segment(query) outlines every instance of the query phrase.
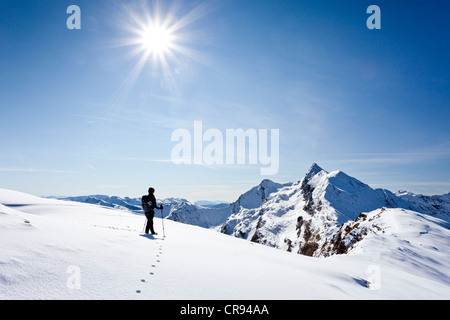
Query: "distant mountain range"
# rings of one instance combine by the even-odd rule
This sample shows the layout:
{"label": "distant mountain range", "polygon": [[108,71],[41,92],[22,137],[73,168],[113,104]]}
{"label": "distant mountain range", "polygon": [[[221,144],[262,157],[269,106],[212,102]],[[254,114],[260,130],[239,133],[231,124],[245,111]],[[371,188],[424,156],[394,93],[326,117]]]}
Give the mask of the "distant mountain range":
{"label": "distant mountain range", "polygon": [[[418,195],[405,191],[394,193],[385,189],[374,189],[360,181],[340,171],[327,172],[314,163],[302,179],[294,183],[280,184],[266,179],[231,203],[206,202],[194,203],[185,199],[171,198],[160,200],[164,207],[164,216],[171,220],[207,228],[212,228],[223,233],[250,241],[309,256],[323,257],[347,252],[368,234],[377,232],[377,220],[385,208],[399,208],[414,211],[440,218],[447,229],[450,224],[450,194],[430,196]],[[117,209],[130,210],[138,213],[142,212],[140,198],[134,198],[99,195],[59,198],[59,199],[96,204]],[[364,222],[364,229],[360,228],[367,214],[375,210],[379,211],[370,214],[370,223]]]}

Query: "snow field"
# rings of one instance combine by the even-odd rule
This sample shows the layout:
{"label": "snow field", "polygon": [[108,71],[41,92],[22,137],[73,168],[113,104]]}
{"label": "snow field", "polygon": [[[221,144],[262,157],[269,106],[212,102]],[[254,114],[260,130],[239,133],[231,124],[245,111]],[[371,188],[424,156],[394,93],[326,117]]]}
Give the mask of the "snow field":
{"label": "snow field", "polygon": [[[142,215],[87,204],[39,198],[6,190],[0,190],[0,299],[9,299],[212,299],[254,300],[263,299],[444,299],[450,298],[448,240],[450,231],[441,226],[438,219],[402,209],[387,209],[377,220],[384,232],[369,234],[350,254],[321,258],[314,258],[286,252],[219,233],[208,229],[165,220],[166,239],[162,238],[161,218],[154,218],[157,237],[142,235],[144,220]],[[371,281],[372,289],[368,288],[366,281]]]}

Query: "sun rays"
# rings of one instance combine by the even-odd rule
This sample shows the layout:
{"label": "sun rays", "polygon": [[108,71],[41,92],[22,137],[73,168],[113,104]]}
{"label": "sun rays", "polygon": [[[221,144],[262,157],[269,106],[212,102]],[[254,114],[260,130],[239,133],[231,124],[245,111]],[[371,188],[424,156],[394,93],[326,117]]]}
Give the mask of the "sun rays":
{"label": "sun rays", "polygon": [[178,101],[182,101],[181,87],[197,65],[211,65],[209,55],[197,49],[201,43],[204,32],[199,21],[213,11],[217,4],[214,0],[206,1],[194,6],[191,2],[171,1],[147,1],[143,0],[135,2],[122,2],[120,13],[115,17],[116,35],[111,47],[117,49],[117,55],[122,57],[116,60],[119,64],[130,66],[123,76],[121,83],[111,98],[110,107],[107,113],[107,117],[120,117],[130,95],[136,87],[147,88],[145,92],[141,90],[139,94],[147,96],[161,96]]}
{"label": "sun rays", "polygon": [[194,38],[192,32],[188,27],[211,11],[211,3],[207,2],[187,10],[178,3],[174,2],[171,7],[163,7],[160,1],[153,1],[150,8],[147,1],[142,1],[139,7],[134,7],[124,4],[125,19],[121,24],[128,35],[120,41],[119,46],[123,46],[129,48],[129,58],[136,60],[135,67],[130,71],[129,80],[135,81],[143,71],[147,65],[152,73],[156,71],[160,74],[167,77],[178,71],[176,66],[187,60],[194,61],[198,63],[202,63],[202,54],[194,49],[195,45],[191,40]]}

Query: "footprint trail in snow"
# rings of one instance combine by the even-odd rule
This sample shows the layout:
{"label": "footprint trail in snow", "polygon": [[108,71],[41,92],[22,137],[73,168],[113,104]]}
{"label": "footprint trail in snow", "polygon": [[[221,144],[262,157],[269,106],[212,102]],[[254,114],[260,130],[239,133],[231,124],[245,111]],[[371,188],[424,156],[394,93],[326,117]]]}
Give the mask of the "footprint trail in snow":
{"label": "footprint trail in snow", "polygon": [[[155,275],[155,269],[157,269],[157,264],[161,262],[162,248],[163,250],[162,244],[159,243],[161,242],[156,242],[151,253],[152,255],[155,254],[154,256],[155,258],[154,263],[150,265],[151,271],[147,273],[146,277],[140,279],[141,284],[151,285],[151,277]],[[144,289],[140,289],[136,290],[136,293],[139,294],[143,293]]]}

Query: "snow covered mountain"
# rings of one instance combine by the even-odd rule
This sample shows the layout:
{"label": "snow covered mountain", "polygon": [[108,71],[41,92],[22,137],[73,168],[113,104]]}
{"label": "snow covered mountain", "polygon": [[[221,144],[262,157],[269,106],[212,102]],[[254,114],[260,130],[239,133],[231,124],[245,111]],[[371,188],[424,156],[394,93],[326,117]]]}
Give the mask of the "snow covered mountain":
{"label": "snow covered mountain", "polygon": [[358,180],[340,171],[327,172],[314,163],[302,180],[287,186],[271,194],[261,206],[252,210],[240,210],[229,218],[221,228],[222,232],[274,247],[310,256],[326,256],[337,252],[323,249],[336,235],[340,226],[345,222],[353,220],[362,212],[368,212],[382,207],[414,210],[415,208],[389,191],[382,189],[374,189]]}
{"label": "snow covered mountain", "polygon": [[181,203],[178,207],[173,207],[167,219],[199,226],[209,228],[221,228],[226,221],[229,221],[231,215],[239,212],[243,210],[251,210],[260,207],[267,199],[270,194],[285,186],[266,179],[262,181],[259,185],[253,188],[240,196],[237,201],[234,202],[225,206],[207,208],[189,202]]}
{"label": "snow covered mountain", "polygon": [[55,199],[71,201],[94,204],[112,208],[128,210],[135,211],[142,211],[140,200],[137,198],[132,198],[126,197],[124,198],[115,196],[99,195],[90,195],[88,196],[62,197],[49,197]]}
{"label": "snow covered mountain", "polygon": [[398,197],[406,201],[415,207],[419,212],[429,214],[435,216],[440,217],[446,220],[450,220],[450,193],[442,195],[435,195],[429,196],[420,194],[416,194],[403,190],[401,190],[395,193]]}
{"label": "snow covered mountain", "polygon": [[230,205],[215,207],[204,207],[186,200],[171,206],[167,217],[170,221],[171,220],[188,224],[198,226],[205,228],[210,228],[222,224],[226,220],[230,213]]}
{"label": "snow covered mountain", "polygon": [[[318,259],[290,253],[225,235],[215,231],[168,220],[164,221],[167,238],[142,235],[138,232],[142,229],[143,217],[130,211],[83,203],[41,198],[14,191],[0,189],[0,299],[162,299],[189,300],[204,299],[231,300],[318,299],[450,299],[450,229],[443,227],[445,221],[432,216],[403,209],[377,209],[359,216],[355,222],[348,221],[338,229],[339,241],[326,245],[338,247],[349,254]],[[298,189],[300,185],[283,187],[269,196],[261,207],[275,215],[272,206],[265,206],[278,200],[289,202],[281,197],[297,190],[298,199],[292,197],[292,204],[300,207],[308,203]],[[161,232],[161,218],[155,217],[155,228]],[[314,216],[321,216],[314,203]],[[312,174],[306,184],[315,180]],[[315,179],[324,178],[326,174],[322,173]],[[327,206],[322,202],[322,212]],[[296,217],[291,210],[286,213]],[[354,241],[361,236],[364,241]]]}
{"label": "snow covered mountain", "polygon": [[[156,203],[164,205],[164,217],[175,221],[207,228],[212,228],[222,225],[231,214],[242,209],[250,209],[260,207],[270,194],[278,190],[282,187],[287,186],[264,179],[260,184],[240,196],[237,201],[230,204],[216,201],[212,202],[201,201],[198,203],[191,202],[185,199],[179,198],[174,198],[158,199]],[[141,202],[141,198],[135,198],[100,195],[91,195],[87,196],[63,197],[50,197],[54,199],[101,205],[106,207],[124,210],[130,210],[138,213],[142,213]]]}
{"label": "snow covered mountain", "polygon": [[[338,235],[339,229],[344,223],[355,220],[361,213],[383,208],[399,208],[418,211],[414,205],[385,189],[374,189],[358,180],[340,171],[327,172],[314,163],[304,177],[296,183],[280,184],[265,179],[257,186],[240,196],[238,200],[219,211],[186,204],[182,204],[171,212],[169,219],[210,228],[214,228],[223,233],[284,250],[310,256],[327,256],[343,252],[330,245]],[[208,221],[207,217],[220,216],[220,219],[213,219]]]}
{"label": "snow covered mountain", "polygon": [[[120,197],[116,196],[100,195],[90,195],[88,196],[60,197],[48,197],[51,199],[79,202],[83,203],[94,204],[102,206],[121,210],[132,211],[136,213],[143,213],[141,205],[141,198]],[[168,216],[172,210],[174,210],[178,208],[184,204],[195,206],[195,204],[189,202],[188,200],[180,198],[165,198],[167,199],[157,200],[158,205],[162,204],[164,208],[163,213],[164,217]]]}
{"label": "snow covered mountain", "polygon": [[[350,222],[356,224],[361,214],[384,208],[399,208],[432,215],[441,218],[450,223],[450,194],[441,196],[429,196],[417,195],[407,192],[400,192],[396,194],[384,189],[374,189],[360,181],[340,171],[327,172],[314,163],[302,179],[294,183],[280,184],[267,179],[240,196],[235,202],[219,206],[205,207],[184,199],[169,198],[157,201],[164,205],[164,216],[171,220],[205,228],[212,228],[222,233],[288,251],[310,256],[321,257],[345,253],[351,250],[352,246],[343,246],[342,238],[343,234],[342,227]],[[94,195],[96,196],[65,198],[68,200],[99,204],[105,206],[142,212],[139,198],[134,199]],[[364,237],[355,237],[353,241],[361,241]]]}

